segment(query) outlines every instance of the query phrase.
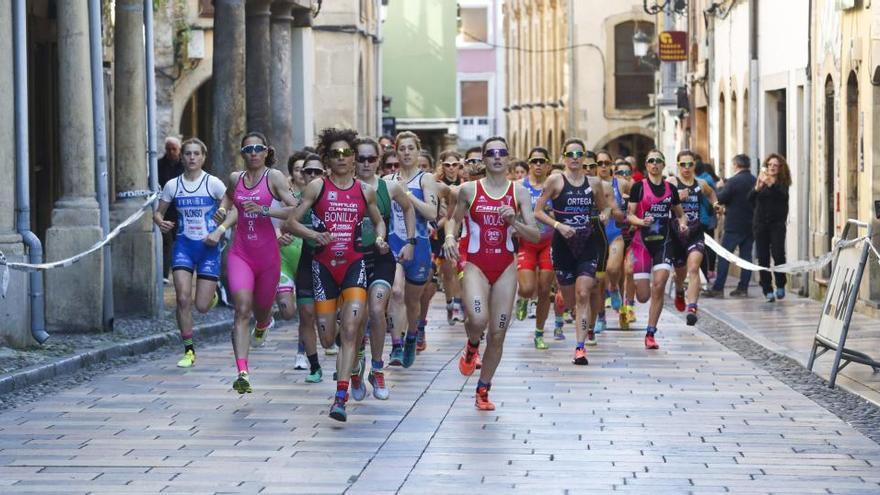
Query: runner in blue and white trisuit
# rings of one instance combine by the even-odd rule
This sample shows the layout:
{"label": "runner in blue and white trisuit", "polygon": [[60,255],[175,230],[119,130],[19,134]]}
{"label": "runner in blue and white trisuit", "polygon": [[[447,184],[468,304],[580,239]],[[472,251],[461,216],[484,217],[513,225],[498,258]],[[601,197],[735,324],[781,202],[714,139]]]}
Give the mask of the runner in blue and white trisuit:
{"label": "runner in blue and white trisuit", "polygon": [[[416,212],[416,234],[414,238],[407,238],[403,211],[397,203],[392,203],[392,222],[393,228],[390,232],[388,241],[392,251],[398,260],[401,249],[408,243],[414,246],[413,258],[406,262],[398,262],[392,293],[391,325],[392,329],[392,351],[388,365],[402,365],[408,369],[415,361],[422,292],[430,274],[431,264],[431,255],[428,222],[436,221],[438,213],[437,185],[433,175],[424,173],[418,167],[421,145],[417,135],[408,131],[403,131],[396,136],[397,153],[401,161],[400,170],[391,176],[406,187],[406,192]],[[405,340],[401,347],[400,334],[406,330]]]}
{"label": "runner in blue and white trisuit", "polygon": [[[182,144],[185,173],[164,185],[158,208],[154,214],[153,221],[165,233],[177,227],[177,236],[173,246],[171,265],[177,301],[176,315],[184,346],[184,356],[178,363],[179,367],[188,368],[194,365],[195,359],[193,340],[192,295],[192,274],[197,273],[195,307],[204,314],[217,303],[216,288],[220,273],[220,251],[218,242],[226,228],[235,223],[235,215],[229,215],[219,227],[212,217],[226,189],[222,180],[203,171],[207,148],[201,140],[193,137]],[[178,212],[178,224],[164,219],[164,214],[172,203]]]}

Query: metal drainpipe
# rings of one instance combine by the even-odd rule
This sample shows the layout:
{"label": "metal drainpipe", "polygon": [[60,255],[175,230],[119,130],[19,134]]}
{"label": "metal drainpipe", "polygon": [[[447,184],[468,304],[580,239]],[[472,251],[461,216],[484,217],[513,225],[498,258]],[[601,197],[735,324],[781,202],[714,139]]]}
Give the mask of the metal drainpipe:
{"label": "metal drainpipe", "polygon": [[[576,113],[577,109],[576,105],[575,70],[575,50],[572,48],[568,50],[569,60],[569,106],[568,110],[569,114],[568,125],[569,129],[566,137],[575,137],[577,132],[576,126],[577,122],[577,118]],[[574,47],[574,0],[569,0],[567,5],[568,9],[568,24],[567,43],[569,47]]]}
{"label": "metal drainpipe", "polygon": [[[26,49],[26,0],[15,0],[13,6],[14,74],[14,85],[16,144],[15,156],[16,162],[16,228],[28,249],[28,261],[33,264],[43,262],[43,252],[41,241],[30,229],[29,158],[27,70]],[[39,271],[29,272],[29,290],[31,317],[30,325],[33,338],[41,345],[48,339],[49,335],[45,330],[45,302],[43,290],[43,273]]]}
{"label": "metal drainpipe", "polygon": [[[149,186],[151,191],[159,191],[156,143],[156,122],[155,71],[154,48],[153,11],[153,0],[144,0],[145,55],[146,83],[147,127],[147,137],[149,174]],[[154,317],[160,317],[164,303],[164,294],[162,252],[162,238],[158,227],[154,225],[153,230],[154,255],[155,261],[154,269],[156,278],[155,295]],[[154,210],[158,204],[158,200],[154,205]]]}
{"label": "metal drainpipe", "polygon": [[[99,205],[101,226],[103,235],[105,239],[110,230],[106,133],[102,46],[102,29],[100,0],[89,0],[89,32],[92,86],[94,133],[94,142],[96,161],[95,176],[97,199]],[[103,315],[102,319],[104,331],[113,331],[114,317],[112,263],[111,247],[109,243],[103,247],[104,268],[103,273]]]}

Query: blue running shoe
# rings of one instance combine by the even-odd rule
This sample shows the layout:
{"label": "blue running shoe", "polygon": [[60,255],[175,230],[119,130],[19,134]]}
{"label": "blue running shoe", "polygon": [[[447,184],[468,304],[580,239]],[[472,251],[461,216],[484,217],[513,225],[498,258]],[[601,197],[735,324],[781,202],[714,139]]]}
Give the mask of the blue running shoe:
{"label": "blue running shoe", "polygon": [[392,347],[392,348],[387,366],[401,366],[403,361],[403,349],[398,345]]}
{"label": "blue running shoe", "polygon": [[611,302],[611,306],[615,311],[619,311],[621,307],[622,300],[619,291],[615,291],[610,294]]}
{"label": "blue running shoe", "polygon": [[605,318],[604,318],[597,319],[595,326],[594,331],[597,335],[605,331],[607,324],[606,320]]}
{"label": "blue running shoe", "polygon": [[329,415],[331,418],[341,422],[347,422],[347,417],[345,399],[338,397],[336,397],[330,411]]}
{"label": "blue running shoe", "polygon": [[350,378],[351,395],[353,399],[357,401],[361,401],[365,398],[367,390],[366,385],[363,380],[362,377],[357,374],[353,374]]}
{"label": "blue running shoe", "polygon": [[416,357],[417,343],[417,336],[413,335],[414,336],[406,335],[403,352],[402,366],[405,368],[411,367],[414,362]]}

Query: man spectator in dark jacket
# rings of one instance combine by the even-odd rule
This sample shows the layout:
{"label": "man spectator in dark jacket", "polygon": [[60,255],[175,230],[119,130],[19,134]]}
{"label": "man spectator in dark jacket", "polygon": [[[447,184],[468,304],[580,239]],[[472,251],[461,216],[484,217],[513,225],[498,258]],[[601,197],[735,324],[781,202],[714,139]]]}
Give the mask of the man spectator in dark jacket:
{"label": "man spectator in dark jacket", "polygon": [[[168,182],[175,179],[184,172],[184,168],[181,158],[181,141],[176,137],[170,136],[165,139],[165,153],[163,157],[158,160],[158,176],[160,189]],[[172,248],[177,232],[177,227],[168,232],[163,234],[163,277],[167,283],[171,266]],[[168,208],[164,216],[165,220],[177,223],[178,214],[172,203]]]}
{"label": "man spectator in dark jacket", "polygon": [[[739,154],[732,159],[736,172],[717,192],[718,203],[725,207],[724,233],[721,244],[726,249],[731,252],[738,248],[740,257],[747,261],[752,261],[753,244],[754,240],[753,231],[753,207],[748,199],[750,192],[755,188],[756,178],[750,171],[750,158],[744,154]],[[719,257],[716,278],[712,288],[703,295],[707,297],[723,297],[723,291],[729,268],[729,261]],[[741,270],[740,279],[736,289],[730,293],[730,297],[746,297],[751,276],[751,272],[747,270]]]}

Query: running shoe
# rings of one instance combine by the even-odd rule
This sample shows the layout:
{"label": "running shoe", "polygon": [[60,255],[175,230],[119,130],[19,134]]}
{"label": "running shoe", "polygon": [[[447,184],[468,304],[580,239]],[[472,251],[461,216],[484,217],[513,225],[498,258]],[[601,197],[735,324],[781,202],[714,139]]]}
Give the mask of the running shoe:
{"label": "running shoe", "polygon": [[571,324],[574,320],[574,316],[570,310],[565,310],[563,315],[565,323]]}
{"label": "running shoe", "polygon": [[561,341],[561,340],[565,340],[565,337],[564,332],[562,328],[555,328],[554,331],[554,340]]}
{"label": "running shoe", "polygon": [[621,308],[619,314],[619,326],[621,330],[629,330],[628,314],[626,310],[627,306],[623,305]]}
{"label": "running shoe", "polygon": [[353,374],[350,378],[351,395],[353,399],[357,401],[361,401],[365,398],[367,390],[366,385],[363,380],[361,376],[357,374]]}
{"label": "running shoe", "polygon": [[523,298],[519,298],[516,303],[516,307],[515,314],[516,319],[522,321],[526,318],[527,314],[528,306],[528,300]]}
{"label": "running shoe", "polygon": [[331,356],[339,354],[338,353],[338,347],[335,343],[330,346],[331,347],[326,347],[324,350],[325,355]]}
{"label": "running shoe", "polygon": [[634,309],[634,306],[628,304],[627,309],[627,322],[630,324],[634,323],[637,320]]}
{"label": "running shoe", "polygon": [[427,349],[426,338],[426,333],[424,328],[418,329],[416,344],[416,351],[419,353]]}
{"label": "running shoe", "polygon": [[646,334],[644,342],[645,342],[645,345],[646,349],[659,349],[659,346],[656,341],[653,335],[649,334]]}
{"label": "running shoe", "polygon": [[610,296],[605,297],[604,306],[606,308],[610,308],[611,306],[611,300]]}
{"label": "running shoe", "polygon": [[599,334],[605,331],[605,330],[607,326],[607,322],[606,320],[603,316],[602,318],[598,318],[595,325],[595,334]]}
{"label": "running shoe", "polygon": [[687,309],[686,321],[688,326],[693,326],[697,323],[698,319],[697,312],[697,307],[693,306],[689,306]]}
{"label": "running shoe", "polygon": [[478,357],[478,351],[469,352],[469,345],[466,344],[466,346],[461,355],[459,361],[459,369],[462,375],[467,376],[471,376],[476,368],[476,361]]}
{"label": "running shoe", "polygon": [[263,346],[268,336],[269,330],[274,327],[275,322],[273,317],[265,328],[254,327],[251,333],[252,341],[252,345],[255,347],[259,347]]}
{"label": "running shoe", "polygon": [[220,301],[219,293],[215,290],[212,300],[211,304],[209,309],[212,309],[216,307]]}
{"label": "running shoe", "polygon": [[294,369],[297,370],[304,370],[309,369],[309,364],[305,355],[305,354],[300,352],[296,354]]}
{"label": "running shoe", "polygon": [[195,355],[193,350],[187,350],[184,355],[182,359],[177,362],[177,367],[184,368],[188,368],[192,367],[195,363]]}
{"label": "running shoe", "polygon": [[382,371],[372,370],[368,376],[368,380],[373,388],[373,396],[379,400],[387,400],[389,396],[389,391],[385,384],[384,374]]}
{"label": "running shoe", "polygon": [[475,407],[479,410],[490,411],[495,410],[495,405],[490,401],[488,396],[489,388],[487,387],[478,387],[475,398]]}
{"label": "running shoe", "polygon": [[680,312],[684,312],[686,308],[686,302],[684,292],[677,292],[675,296],[674,303],[676,310]]}
{"label": "running shoe", "polygon": [[544,338],[543,336],[535,336],[534,339],[534,345],[535,349],[540,350],[545,350],[549,348],[549,346],[545,343]]}
{"label": "running shoe", "polygon": [[454,321],[463,322],[465,318],[464,317],[463,311],[460,304],[456,303],[454,303],[453,310],[453,319]]}
{"label": "running shoe", "polygon": [[331,418],[341,422],[347,422],[346,404],[345,399],[340,397],[336,397],[330,411],[329,415]]}
{"label": "running shoe", "polygon": [[405,369],[411,367],[415,360],[416,354],[417,340],[417,336],[413,336],[407,335],[404,342],[403,355],[402,365]]}
{"label": "running shoe", "polygon": [[620,311],[622,301],[619,290],[611,292],[610,298],[611,308],[616,311]]}
{"label": "running shoe", "polygon": [[305,383],[318,383],[322,381],[323,372],[321,368],[318,369],[308,375],[305,379]]}
{"label": "running shoe", "polygon": [[247,371],[241,371],[238,375],[237,379],[233,382],[233,389],[239,393],[239,394],[252,393],[252,389],[251,385],[249,381],[249,376]]}
{"label": "running shoe", "polygon": [[574,357],[572,363],[576,365],[588,365],[588,361],[585,348],[576,348],[575,350]]}
{"label": "running shoe", "polygon": [[776,299],[781,300],[785,298],[786,294],[785,288],[777,288],[775,292],[776,298]]}
{"label": "running shoe", "polygon": [[587,336],[586,345],[592,346],[596,346],[597,344],[596,334],[594,330],[590,329],[589,331],[588,329]]}
{"label": "running shoe", "polygon": [[530,319],[534,319],[536,318],[537,306],[537,301],[535,300],[530,300],[528,307],[527,316]]}
{"label": "running shoe", "polygon": [[387,366],[402,366],[403,358],[403,350],[402,346],[397,345],[392,347],[390,354],[389,359]]}

